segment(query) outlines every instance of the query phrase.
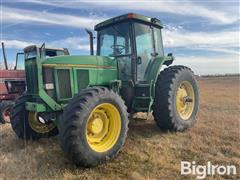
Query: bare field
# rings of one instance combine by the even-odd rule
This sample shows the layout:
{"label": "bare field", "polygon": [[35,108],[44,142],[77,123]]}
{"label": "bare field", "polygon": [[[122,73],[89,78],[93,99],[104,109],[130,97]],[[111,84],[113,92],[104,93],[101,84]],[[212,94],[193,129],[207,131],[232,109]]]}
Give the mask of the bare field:
{"label": "bare field", "polygon": [[[18,139],[12,131],[10,124],[0,125],[0,179],[114,179],[180,179],[184,178],[189,179],[195,179],[197,176],[180,176],[180,162],[183,160],[194,161],[198,164],[204,165],[210,160],[212,164],[231,165],[238,165],[238,176],[223,176],[207,177],[210,179],[219,179],[223,178],[234,179],[240,179],[239,173],[240,157],[240,83],[239,75],[234,77],[218,77],[198,78],[200,93],[200,109],[197,122],[194,127],[182,133],[164,133],[159,130],[150,116],[149,120],[139,119],[131,120],[127,141],[123,149],[117,157],[107,163],[94,168],[78,168],[65,158],[59,146],[57,137],[48,140],[44,139],[35,142],[31,141],[27,142]],[[144,117],[144,114],[139,114],[138,117]]]}

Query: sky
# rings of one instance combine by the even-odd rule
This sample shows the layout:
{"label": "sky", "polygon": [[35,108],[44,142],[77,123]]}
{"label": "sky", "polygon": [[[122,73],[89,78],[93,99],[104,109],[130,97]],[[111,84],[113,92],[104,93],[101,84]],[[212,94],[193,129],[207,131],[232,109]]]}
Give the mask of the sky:
{"label": "sky", "polygon": [[[17,52],[21,52],[24,47],[34,44],[40,45],[45,42],[48,47],[64,47],[69,49],[71,55],[76,55],[89,54],[89,40],[84,28],[93,29],[94,25],[109,18],[131,12],[145,15],[151,17],[155,17],[161,20],[164,26],[163,30],[163,41],[165,54],[171,53],[175,56],[175,60],[174,64],[180,64],[188,66],[198,75],[240,73],[240,25],[239,0],[177,0],[179,1],[169,0],[150,1],[144,0],[124,0],[126,1],[111,0],[99,1],[63,0],[1,0],[1,7],[0,11],[1,19],[1,39],[5,44],[8,61],[15,62],[15,57]],[[3,57],[1,52],[1,64],[3,61]]]}

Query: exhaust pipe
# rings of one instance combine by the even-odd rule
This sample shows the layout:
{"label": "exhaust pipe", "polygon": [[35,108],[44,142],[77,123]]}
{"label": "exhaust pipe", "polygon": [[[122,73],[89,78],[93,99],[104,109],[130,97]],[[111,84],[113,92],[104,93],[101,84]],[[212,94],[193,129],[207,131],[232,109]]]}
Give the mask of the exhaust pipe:
{"label": "exhaust pipe", "polygon": [[4,60],[5,69],[8,70],[8,66],[7,61],[5,50],[4,42],[1,43],[2,47],[2,51]]}
{"label": "exhaust pipe", "polygon": [[93,34],[90,30],[86,29],[85,29],[88,34],[89,34],[90,46],[90,55],[94,55],[93,42],[93,38],[94,40]]}

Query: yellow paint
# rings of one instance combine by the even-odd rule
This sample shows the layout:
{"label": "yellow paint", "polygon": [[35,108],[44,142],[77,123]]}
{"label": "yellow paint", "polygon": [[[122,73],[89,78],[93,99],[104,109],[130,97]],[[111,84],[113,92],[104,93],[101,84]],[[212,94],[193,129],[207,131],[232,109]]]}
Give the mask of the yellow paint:
{"label": "yellow paint", "polygon": [[43,64],[44,67],[71,67],[86,68],[114,68],[111,66],[100,66],[88,64]]}
{"label": "yellow paint", "polygon": [[189,81],[183,81],[178,88],[176,96],[176,108],[179,115],[183,120],[188,120],[192,114],[194,109],[195,100],[195,96],[193,88]]}
{"label": "yellow paint", "polygon": [[38,120],[37,112],[29,112],[28,117],[28,121],[31,128],[36,132],[42,134],[47,133],[54,129],[55,127],[56,126],[52,123],[48,123],[48,124],[43,123]]}
{"label": "yellow paint", "polygon": [[120,114],[118,110],[113,104],[107,103],[102,103],[94,108],[88,118],[86,128],[86,137],[89,145],[92,149],[93,150],[100,153],[105,152],[111,149],[116,143],[119,137],[121,129],[121,118]]}
{"label": "yellow paint", "polygon": [[103,129],[103,120],[100,118],[94,118],[89,126],[90,133],[91,132],[94,134],[99,134]]}

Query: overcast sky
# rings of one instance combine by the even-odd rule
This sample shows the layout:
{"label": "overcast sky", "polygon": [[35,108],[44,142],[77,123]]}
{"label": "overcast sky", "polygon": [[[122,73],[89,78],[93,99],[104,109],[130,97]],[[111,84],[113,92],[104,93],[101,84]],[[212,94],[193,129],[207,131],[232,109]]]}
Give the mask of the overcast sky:
{"label": "overcast sky", "polygon": [[[240,29],[239,0],[225,0],[211,1],[205,0],[161,1],[134,0],[124,1],[111,0],[101,1],[83,1],[65,0],[61,1],[51,0],[1,0],[1,41],[5,42],[7,54],[9,60],[14,60],[16,52],[20,51],[25,47],[32,44],[36,44],[40,45],[45,42],[46,46],[65,47],[69,49],[71,54],[89,54],[89,45],[88,37],[83,29],[86,28],[92,29],[95,24],[112,17],[131,12],[137,13],[160,19],[164,25],[163,34],[163,38],[165,50],[165,54],[172,52],[176,58],[175,64],[183,64],[191,67],[196,74],[214,74],[239,73],[240,43]],[[1,54],[1,61],[3,59]]]}

